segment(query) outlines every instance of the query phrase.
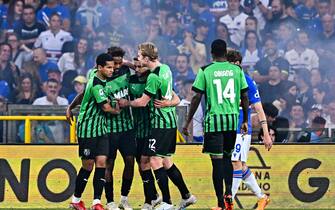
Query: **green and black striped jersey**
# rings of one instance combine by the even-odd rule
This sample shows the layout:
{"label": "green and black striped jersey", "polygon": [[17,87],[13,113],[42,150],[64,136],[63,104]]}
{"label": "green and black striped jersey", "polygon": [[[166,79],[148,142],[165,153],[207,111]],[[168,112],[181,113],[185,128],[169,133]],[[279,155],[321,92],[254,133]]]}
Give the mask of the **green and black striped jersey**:
{"label": "green and black striped jersey", "polygon": [[90,138],[99,137],[107,134],[107,130],[106,113],[101,109],[101,105],[108,102],[108,98],[104,90],[107,81],[99,79],[97,76],[93,76],[88,82],[85,90],[83,99],[81,104],[79,116],[78,115],[77,136],[80,138]]}
{"label": "green and black striped jersey", "polygon": [[[118,70],[114,72],[112,77],[107,79],[106,87],[105,90],[106,94],[112,102],[114,99],[119,99],[123,98],[128,100],[128,89],[129,83],[130,71],[129,67],[125,66],[121,66]],[[130,107],[125,107],[127,108],[122,108],[120,114],[117,115],[109,114],[107,118],[107,124],[108,132],[117,133],[127,131],[133,128],[133,124],[131,114]]]}
{"label": "green and black striped jersey", "polygon": [[162,100],[163,99],[171,100],[173,95],[173,88],[172,90],[173,85],[172,74],[170,69],[168,65],[163,64],[153,70],[148,76],[144,93],[151,97],[150,107],[151,109],[151,120],[150,118],[152,128],[160,128],[164,129],[169,128],[177,128],[176,113],[176,108],[174,107],[155,108],[153,105],[153,100],[156,99]]}
{"label": "green and black striped jersey", "polygon": [[[136,138],[141,139],[142,139],[149,136],[150,134],[150,109],[149,105],[145,107],[137,107],[132,108],[133,119],[134,123],[134,128],[136,132]],[[134,100],[141,97],[143,95],[145,87],[147,76],[147,74],[142,76],[133,75],[130,77],[129,84],[129,95],[131,100]]]}
{"label": "green and black striped jersey", "polygon": [[239,66],[231,64],[228,62],[214,62],[201,68],[198,72],[192,88],[195,92],[204,93],[206,100],[206,112],[204,122],[204,126],[205,132],[235,131],[236,131],[238,125],[238,121],[241,90],[247,90],[248,86],[243,72]]}

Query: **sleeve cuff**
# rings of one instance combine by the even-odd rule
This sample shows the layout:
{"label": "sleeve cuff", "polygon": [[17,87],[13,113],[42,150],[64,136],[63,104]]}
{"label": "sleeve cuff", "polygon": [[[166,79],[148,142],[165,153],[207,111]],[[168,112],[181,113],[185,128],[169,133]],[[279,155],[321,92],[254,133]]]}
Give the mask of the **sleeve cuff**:
{"label": "sleeve cuff", "polygon": [[144,93],[150,97],[150,98],[155,96],[156,95],[146,90],[144,90]]}
{"label": "sleeve cuff", "polygon": [[108,103],[108,100],[105,100],[97,104],[100,106],[101,108],[104,104]]}
{"label": "sleeve cuff", "polygon": [[192,90],[195,92],[203,94],[204,92],[204,91],[197,88],[193,86],[192,85]]}

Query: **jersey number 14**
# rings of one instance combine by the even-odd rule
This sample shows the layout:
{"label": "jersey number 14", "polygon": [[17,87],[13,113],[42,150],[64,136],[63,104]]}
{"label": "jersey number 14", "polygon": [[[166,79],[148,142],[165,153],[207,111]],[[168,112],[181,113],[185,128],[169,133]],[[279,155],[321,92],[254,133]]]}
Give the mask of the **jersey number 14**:
{"label": "jersey number 14", "polygon": [[223,98],[228,99],[229,99],[232,104],[233,102],[234,104],[236,95],[234,89],[234,79],[230,78],[232,79],[229,79],[223,91],[222,90],[221,80],[219,79],[214,79],[213,82],[216,87],[217,93],[218,103],[221,104],[223,103]]}

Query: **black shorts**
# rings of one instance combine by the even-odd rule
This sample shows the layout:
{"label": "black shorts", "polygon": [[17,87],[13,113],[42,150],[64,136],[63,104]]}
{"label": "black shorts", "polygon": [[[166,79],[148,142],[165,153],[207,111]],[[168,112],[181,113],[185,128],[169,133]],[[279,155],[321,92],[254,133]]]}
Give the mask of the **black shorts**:
{"label": "black shorts", "polygon": [[214,155],[226,155],[230,157],[235,145],[236,137],[236,131],[224,131],[222,132],[213,132],[205,133],[204,137],[203,152],[204,153],[206,153]]}
{"label": "black shorts", "polygon": [[149,137],[144,137],[146,138],[136,138],[137,147],[136,160],[139,164],[142,155],[144,156],[148,156],[148,154],[146,154],[145,145],[147,145],[147,144]]}
{"label": "black shorts", "polygon": [[117,150],[119,150],[122,156],[135,156],[137,151],[137,147],[135,137],[135,133],[133,129],[132,129],[125,132],[113,133],[112,132],[109,136],[110,147],[109,158],[114,159],[115,159],[117,154]]}
{"label": "black shorts", "polygon": [[170,156],[175,153],[176,147],[176,139],[177,129],[175,128],[165,129],[155,128],[151,130],[151,134],[150,138],[146,141],[145,145],[144,154],[150,156],[160,156],[164,157],[166,156]]}
{"label": "black shorts", "polygon": [[91,138],[78,138],[79,150],[79,156],[83,159],[95,159],[96,156],[102,156],[100,155],[108,156],[109,154],[109,140],[107,135],[104,136]]}

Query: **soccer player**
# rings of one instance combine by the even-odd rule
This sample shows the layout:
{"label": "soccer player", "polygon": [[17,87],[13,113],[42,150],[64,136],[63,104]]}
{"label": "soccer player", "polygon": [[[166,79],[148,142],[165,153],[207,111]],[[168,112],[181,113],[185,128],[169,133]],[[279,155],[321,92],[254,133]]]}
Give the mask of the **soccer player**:
{"label": "soccer player", "polygon": [[172,86],[173,88],[172,74],[170,68],[165,64],[161,64],[158,59],[158,49],[153,43],[147,42],[139,45],[138,50],[138,59],[143,67],[148,67],[151,72],[147,78],[144,93],[141,97],[130,102],[131,107],[145,107],[148,103],[150,106],[150,112],[151,118],[150,120],[151,134],[145,146],[146,152],[150,158],[150,162],[163,197],[163,201],[157,209],[169,210],[174,208],[171,201],[168,183],[168,177],[177,186],[182,196],[182,199],[179,208],[184,208],[196,202],[195,196],[191,195],[184,181],[181,173],[171,159],[171,155],[175,153],[176,143],[177,125],[176,118],[175,107],[168,107],[156,108],[153,104],[153,99],[164,99],[171,100],[173,96]]}
{"label": "soccer player", "polygon": [[94,165],[95,165],[95,171],[93,180],[94,196],[92,210],[103,210],[100,200],[104,185],[105,185],[105,174],[106,162],[109,151],[109,145],[110,145],[107,134],[107,126],[106,113],[118,114],[120,111],[118,105],[114,108],[110,105],[109,100],[105,93],[106,79],[112,75],[114,66],[113,58],[105,53],[99,55],[96,60],[97,70],[98,68],[96,75],[90,79],[85,90],[78,119],[77,133],[79,146],[79,155],[82,160],[82,166],[76,179],[75,188],[75,192],[69,207],[78,210],[84,210],[85,208],[83,201],[81,201],[81,196]]}
{"label": "soccer player", "polygon": [[[195,93],[192,99],[188,116],[183,129],[184,134],[188,134],[188,128],[195,112],[200,102],[203,94],[206,98],[206,114],[204,120],[204,143],[203,152],[210,155],[213,169],[212,174],[213,183],[218,201],[218,209],[222,209],[233,210],[233,202],[231,189],[233,178],[233,169],[231,161],[231,154],[234,148],[238,121],[240,98],[244,116],[241,127],[243,133],[247,133],[248,125],[247,111],[249,103],[247,94],[248,86],[243,73],[238,66],[229,63],[226,59],[226,55],[227,51],[226,42],[219,38],[211,43],[211,51],[213,62],[199,69],[198,73],[192,88]],[[223,194],[223,179],[225,182],[225,194]]]}
{"label": "soccer player", "polygon": [[[246,163],[247,162],[248,154],[250,148],[251,140],[252,129],[250,117],[251,110],[249,107],[248,112],[248,134],[244,135],[240,132],[241,121],[243,117],[242,110],[240,113],[240,118],[237,133],[236,141],[232,157],[233,167],[234,169],[233,178],[232,195],[234,199],[242,179],[247,186],[258,198],[258,205],[257,210],[263,210],[267,205],[270,201],[269,197],[262,192],[257,182],[253,173],[252,174]],[[256,84],[249,75],[245,72],[245,78],[249,87],[248,92],[249,103],[254,109],[257,114],[261,124],[263,132],[263,142],[266,148],[270,151],[272,144],[271,136],[269,134],[268,127],[265,114],[261,103],[261,99]],[[232,63],[240,66],[242,61],[242,55],[237,51],[233,50],[229,50],[227,56],[227,60]]]}
{"label": "soccer player", "polygon": [[[132,184],[134,173],[134,159],[137,150],[136,147],[135,132],[133,126],[133,120],[132,120],[130,107],[123,107],[119,115],[110,115],[107,119],[107,127],[110,134],[110,153],[106,173],[106,180],[105,191],[107,202],[107,210],[116,210],[118,209],[114,201],[113,190],[113,176],[112,176],[117,150],[119,150],[122,156],[124,163],[124,168],[122,177],[121,192],[121,197],[119,207],[128,210],[132,210],[132,208],[128,201],[128,195]],[[106,95],[117,100],[129,98],[128,92],[130,72],[130,68],[122,63],[125,52],[121,47],[110,47],[107,52],[114,58],[115,70],[111,78],[108,79],[106,85]],[[116,100],[115,103],[119,103]]]}
{"label": "soccer player", "polygon": [[[145,146],[145,142],[148,141],[150,134],[150,106],[144,107],[137,107],[132,109],[134,124],[134,126],[136,133],[137,151],[136,160],[139,166],[139,169],[143,184],[145,200],[142,210],[149,210],[151,209],[161,202],[161,197],[157,196],[157,192],[155,186],[154,180],[154,176],[151,169],[150,162],[150,157],[146,153],[144,148]],[[149,69],[146,67],[142,67],[140,63],[137,58],[134,58],[134,65],[136,74],[131,76],[129,82],[129,91],[130,99],[133,100],[142,96],[144,92],[147,78],[150,73]],[[178,96],[173,92],[173,96],[171,100],[155,100],[155,105],[158,107],[164,107],[175,106],[179,104],[180,100]]]}
{"label": "soccer player", "polygon": [[[106,175],[105,193],[107,202],[106,210],[119,210],[120,207],[126,210],[130,210],[132,209],[128,201],[128,196],[132,183],[134,172],[134,157],[136,153],[136,147],[135,134],[133,128],[133,124],[129,107],[121,109],[120,115],[111,115],[107,116],[107,126],[111,145],[110,146],[110,152],[107,166]],[[106,89],[106,95],[116,102],[116,100],[122,99],[128,99],[128,85],[130,73],[129,64],[123,65],[123,57],[125,53],[120,47],[112,47],[108,49],[108,54],[112,55],[115,70],[111,78],[107,78]],[[113,178],[112,174],[114,166],[114,162],[117,154],[117,149],[119,149],[125,164],[122,178],[121,195],[121,199],[119,207],[114,201],[113,182]],[[70,122],[73,116],[71,110],[82,100],[83,94],[78,94],[66,111],[66,115],[69,122]],[[97,69],[92,69],[88,75],[88,79],[96,75]]]}

